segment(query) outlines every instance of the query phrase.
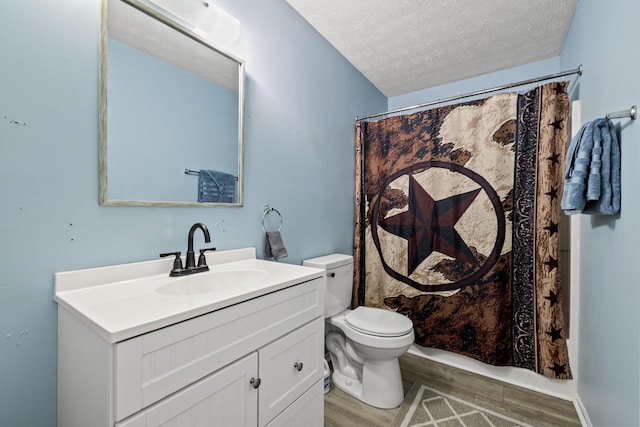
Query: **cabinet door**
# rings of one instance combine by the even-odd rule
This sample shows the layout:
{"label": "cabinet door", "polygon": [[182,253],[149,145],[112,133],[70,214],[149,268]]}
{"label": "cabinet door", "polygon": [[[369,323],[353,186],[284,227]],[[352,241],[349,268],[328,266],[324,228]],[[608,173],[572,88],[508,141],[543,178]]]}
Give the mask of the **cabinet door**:
{"label": "cabinet door", "polygon": [[324,427],[324,384],[322,380],[317,382],[306,392],[272,421],[266,427]]}
{"label": "cabinet door", "polygon": [[242,359],[220,370],[131,417],[119,423],[115,427],[152,427],[168,425],[175,427],[202,427],[255,426],[257,422],[257,402],[258,392],[250,383],[251,378],[257,378],[257,365],[258,357],[255,352]]}
{"label": "cabinet door", "polygon": [[302,395],[314,384],[323,378],[323,358],[324,318],[319,318],[297,329],[259,350],[259,361],[261,384],[259,398],[259,426],[264,426]]}

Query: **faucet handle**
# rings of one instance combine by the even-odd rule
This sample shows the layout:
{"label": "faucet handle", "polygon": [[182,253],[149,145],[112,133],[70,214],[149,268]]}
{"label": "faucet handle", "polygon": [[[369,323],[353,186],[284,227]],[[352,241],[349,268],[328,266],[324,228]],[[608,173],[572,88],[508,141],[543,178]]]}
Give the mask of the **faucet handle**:
{"label": "faucet handle", "polygon": [[197,266],[199,267],[203,267],[207,266],[206,261],[205,252],[210,251],[214,251],[217,249],[215,248],[204,248],[199,250],[200,253]]}
{"label": "faucet handle", "polygon": [[181,256],[181,252],[179,251],[177,252],[162,253],[161,252],[160,257],[164,257],[173,255],[175,258],[173,264],[172,272],[183,270],[183,268]]}

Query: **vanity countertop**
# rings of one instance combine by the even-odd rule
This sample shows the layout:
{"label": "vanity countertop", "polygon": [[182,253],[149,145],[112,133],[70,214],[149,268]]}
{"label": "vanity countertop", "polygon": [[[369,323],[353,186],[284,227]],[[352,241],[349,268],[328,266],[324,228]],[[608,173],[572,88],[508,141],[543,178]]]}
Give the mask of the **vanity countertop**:
{"label": "vanity countertop", "polygon": [[[254,298],[283,289],[295,284],[323,277],[325,271],[314,268],[256,259],[254,248],[207,253],[207,261],[211,271],[190,276],[170,278],[168,273],[171,268],[171,260],[164,259],[128,264],[56,273],[55,301],[63,308],[71,312],[111,344]],[[232,283],[203,292],[181,294],[162,292],[158,289],[189,277],[204,276],[212,273],[238,270],[259,270],[267,272],[257,280],[248,281],[239,285]]]}

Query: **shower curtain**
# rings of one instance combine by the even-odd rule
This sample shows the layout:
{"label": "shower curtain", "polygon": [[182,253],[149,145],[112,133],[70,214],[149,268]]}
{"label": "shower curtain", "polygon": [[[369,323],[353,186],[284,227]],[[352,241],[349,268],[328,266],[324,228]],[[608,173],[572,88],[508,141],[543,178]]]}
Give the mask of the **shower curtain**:
{"label": "shower curtain", "polygon": [[555,82],[532,89],[523,94],[505,93],[478,100],[370,122],[358,122],[356,147],[357,169],[354,295],[353,306],[363,305],[391,309],[411,317],[414,324],[417,344],[456,352],[493,365],[522,367],[559,380],[570,378],[560,284],[559,242],[560,204],[564,157],[568,139],[568,99],[566,82]]}

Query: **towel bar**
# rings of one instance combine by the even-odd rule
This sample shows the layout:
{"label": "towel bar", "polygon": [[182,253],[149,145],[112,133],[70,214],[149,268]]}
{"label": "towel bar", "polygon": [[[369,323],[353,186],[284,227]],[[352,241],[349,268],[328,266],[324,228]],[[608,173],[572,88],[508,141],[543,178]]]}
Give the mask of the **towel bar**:
{"label": "towel bar", "polygon": [[636,105],[632,105],[629,109],[615,112],[609,113],[605,115],[605,119],[631,118],[632,120],[636,120],[637,116],[637,107]]}
{"label": "towel bar", "polygon": [[[188,169],[184,169],[184,174],[190,175],[194,175],[198,176],[200,173],[199,171],[195,170]],[[235,175],[234,178],[237,182],[238,178],[237,175],[236,177]]]}

